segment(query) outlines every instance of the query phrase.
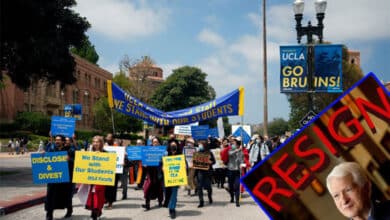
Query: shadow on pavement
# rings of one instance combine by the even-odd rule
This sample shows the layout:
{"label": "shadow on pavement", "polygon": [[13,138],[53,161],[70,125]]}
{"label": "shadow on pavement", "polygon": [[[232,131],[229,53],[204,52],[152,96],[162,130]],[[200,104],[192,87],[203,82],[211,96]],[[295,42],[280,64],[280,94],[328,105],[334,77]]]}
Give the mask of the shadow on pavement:
{"label": "shadow on pavement", "polygon": [[177,215],[178,217],[181,216],[198,216],[202,214],[202,212],[195,210],[184,210],[182,211],[177,211]]}

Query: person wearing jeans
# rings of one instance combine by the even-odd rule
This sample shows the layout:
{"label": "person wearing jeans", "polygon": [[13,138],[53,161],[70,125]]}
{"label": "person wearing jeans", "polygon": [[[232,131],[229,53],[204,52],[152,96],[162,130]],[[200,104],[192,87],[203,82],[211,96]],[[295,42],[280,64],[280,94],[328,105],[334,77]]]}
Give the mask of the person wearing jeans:
{"label": "person wearing jeans", "polygon": [[229,187],[229,191],[231,199],[230,202],[234,204],[234,197],[236,202],[236,206],[238,207],[240,206],[239,202],[240,192],[240,164],[242,164],[244,160],[244,157],[241,148],[242,148],[241,144],[241,140],[233,139],[231,144],[231,148],[228,152],[228,156],[229,158],[227,166],[227,172]]}

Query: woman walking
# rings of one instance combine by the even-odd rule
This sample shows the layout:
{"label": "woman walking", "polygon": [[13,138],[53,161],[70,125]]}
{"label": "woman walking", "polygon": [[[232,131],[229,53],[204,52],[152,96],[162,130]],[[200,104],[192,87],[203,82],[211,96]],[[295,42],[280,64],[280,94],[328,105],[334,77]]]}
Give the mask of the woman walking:
{"label": "woman walking", "polygon": [[[91,210],[91,216],[93,220],[95,220],[102,215],[102,211],[105,201],[105,186],[103,185],[90,185],[89,188],[88,195],[86,203],[86,209]],[[93,139],[92,144],[92,149],[90,150],[97,152],[104,152],[103,148],[104,146],[104,142],[103,137],[99,136],[95,136]]]}
{"label": "woman walking", "polygon": [[[146,174],[146,175],[143,188],[144,190],[144,194],[145,202],[146,203],[141,206],[146,209],[144,210],[146,211],[150,210],[150,200],[158,199],[159,208],[160,207],[162,207],[163,197],[163,179],[162,168],[161,164],[158,166],[144,166],[143,170]],[[152,140],[152,146],[160,146],[161,144],[160,140],[156,137],[155,136]]]}
{"label": "woman walking", "polygon": [[[178,186],[174,186],[172,187],[167,187],[165,188],[166,192],[166,196],[165,201],[167,201],[167,207],[169,208],[169,212],[171,219],[177,218],[176,217],[176,209],[175,211],[177,200],[178,189],[179,187]],[[172,156],[182,154],[179,149],[176,142],[172,141],[174,142],[170,142],[170,143],[167,150],[168,152],[168,156]]]}

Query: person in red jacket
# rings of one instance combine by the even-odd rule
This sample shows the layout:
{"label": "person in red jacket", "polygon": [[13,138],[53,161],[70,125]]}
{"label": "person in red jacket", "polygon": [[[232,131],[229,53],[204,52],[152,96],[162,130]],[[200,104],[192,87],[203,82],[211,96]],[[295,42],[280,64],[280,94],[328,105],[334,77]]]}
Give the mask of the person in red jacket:
{"label": "person in red jacket", "polygon": [[220,157],[224,164],[227,165],[228,161],[228,151],[229,151],[231,147],[227,138],[224,138],[222,142],[223,147],[220,152]]}

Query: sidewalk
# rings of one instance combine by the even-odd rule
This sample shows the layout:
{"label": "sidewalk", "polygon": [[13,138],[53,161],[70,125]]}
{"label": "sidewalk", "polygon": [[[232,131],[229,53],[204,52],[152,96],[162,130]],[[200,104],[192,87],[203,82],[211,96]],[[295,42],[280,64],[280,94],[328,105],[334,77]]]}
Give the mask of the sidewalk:
{"label": "sidewalk", "polygon": [[46,185],[36,185],[32,183],[32,175],[30,157],[30,153],[24,154],[15,155],[10,155],[5,152],[0,154],[0,194],[2,195],[0,199],[0,216],[4,215],[35,205],[40,204],[44,201],[46,194]]}

